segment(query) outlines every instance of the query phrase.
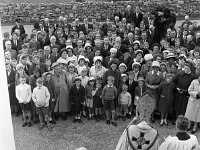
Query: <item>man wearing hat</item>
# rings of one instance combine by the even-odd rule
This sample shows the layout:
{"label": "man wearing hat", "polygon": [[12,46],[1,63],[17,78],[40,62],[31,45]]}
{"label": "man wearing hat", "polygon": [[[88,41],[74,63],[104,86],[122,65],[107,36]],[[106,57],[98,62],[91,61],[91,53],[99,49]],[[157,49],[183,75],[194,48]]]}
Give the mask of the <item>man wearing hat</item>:
{"label": "man wearing hat", "polygon": [[11,34],[15,32],[15,29],[19,29],[20,31],[20,35],[19,36],[23,35],[24,33],[25,35],[25,30],[23,25],[21,23],[20,25],[20,20],[22,19],[18,18],[15,20],[16,25],[12,28],[11,33]]}
{"label": "man wearing hat", "polygon": [[144,78],[146,78],[147,73],[151,70],[151,68],[153,60],[154,59],[152,54],[146,54],[144,57],[146,63],[143,65],[142,64],[141,72]]}
{"label": "man wearing hat", "polygon": [[[151,92],[155,99],[155,110],[157,110],[158,100],[158,87],[163,80],[163,76],[161,72],[159,71],[160,67],[160,63],[156,61],[155,60],[152,64],[152,71],[149,71],[147,74],[146,78],[146,82],[147,90],[149,90]],[[152,116],[151,120],[153,124],[155,122],[154,113],[152,113]]]}

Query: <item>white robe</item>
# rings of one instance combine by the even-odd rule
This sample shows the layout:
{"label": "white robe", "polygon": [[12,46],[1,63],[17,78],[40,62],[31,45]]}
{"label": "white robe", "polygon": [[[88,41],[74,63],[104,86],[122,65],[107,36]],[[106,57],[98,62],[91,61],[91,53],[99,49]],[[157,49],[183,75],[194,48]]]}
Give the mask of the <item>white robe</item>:
{"label": "white robe", "polygon": [[[131,145],[130,147],[127,134],[127,130],[125,130],[120,138],[120,140],[119,140],[115,150],[132,150]],[[143,130],[147,130],[151,128],[149,125],[144,122],[139,123],[137,126],[140,126],[138,127],[145,129]],[[158,139],[157,139],[154,144],[149,150],[157,150],[158,148]]]}
{"label": "white robe", "polygon": [[192,148],[196,145],[198,145],[198,143],[197,139],[195,135],[190,135],[191,138],[187,140],[179,140],[178,137],[173,137],[169,136],[160,146],[158,150],[192,150]]}

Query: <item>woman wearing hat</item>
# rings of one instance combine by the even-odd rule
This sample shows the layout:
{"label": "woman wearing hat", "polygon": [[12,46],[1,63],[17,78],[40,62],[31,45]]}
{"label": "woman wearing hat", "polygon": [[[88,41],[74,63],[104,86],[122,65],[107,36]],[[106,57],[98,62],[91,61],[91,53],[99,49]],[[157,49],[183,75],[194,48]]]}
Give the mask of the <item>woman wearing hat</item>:
{"label": "woman wearing hat", "polygon": [[69,63],[68,67],[68,71],[66,73],[67,78],[67,82],[69,90],[70,90],[72,86],[74,83],[75,78],[79,75],[75,72],[76,69],[74,64],[73,63]]}
{"label": "woman wearing hat", "polygon": [[84,49],[85,47],[86,54],[85,58],[86,56],[89,60],[89,66],[91,67],[93,63],[94,54],[93,49],[90,43],[86,43]]}
{"label": "woman wearing hat", "polygon": [[174,82],[177,88],[176,87],[177,93],[177,94],[175,98],[174,107],[174,109],[176,113],[176,119],[180,114],[185,115],[186,108],[188,103],[188,98],[189,96],[188,89],[190,85],[194,78],[194,75],[191,71],[191,65],[188,63],[186,63],[184,69],[184,71],[179,73],[174,79]]}
{"label": "woman wearing hat", "polygon": [[132,64],[136,62],[140,64],[141,67],[144,63],[145,65],[145,62],[143,58],[143,51],[142,50],[138,50],[136,51],[135,52],[135,56],[136,56],[129,64],[129,68],[132,68]]}
{"label": "woman wearing hat", "polygon": [[103,58],[100,56],[95,56],[93,60],[94,61],[94,65],[91,67],[89,72],[90,76],[94,77],[95,79],[97,76],[102,78],[102,77],[107,70],[106,68],[102,66],[102,64]]}
{"label": "woman wearing hat", "polygon": [[67,57],[66,61],[69,62],[69,60],[73,59],[74,60],[75,60],[76,65],[77,63],[77,57],[74,55],[73,48],[71,45],[69,45],[66,47],[67,51]]}
{"label": "woman wearing hat", "polygon": [[175,53],[170,53],[165,57],[167,58],[165,58],[167,62],[166,63],[167,71],[170,72],[172,71],[170,69],[172,64],[176,62],[176,55],[173,54]]}
{"label": "woman wearing hat", "polygon": [[56,105],[54,111],[56,113],[61,116],[63,120],[66,120],[66,113],[70,111],[71,108],[70,107],[69,97],[68,94],[69,94],[68,90],[67,79],[66,72],[62,71],[58,62],[52,64],[52,69],[53,69],[51,73],[52,73],[52,79],[55,85],[55,91],[57,99],[56,101]]}
{"label": "woman wearing hat", "polygon": [[[161,72],[159,71],[160,67],[160,63],[156,61],[155,60],[152,64],[152,71],[149,71],[147,74],[146,78],[146,82],[147,90],[149,90],[153,95],[155,99],[155,110],[157,110],[158,104],[158,88],[160,84],[163,80],[163,76]],[[154,124],[155,121],[154,114],[153,112],[151,120]]]}
{"label": "woman wearing hat", "polygon": [[144,57],[146,63],[142,65],[141,72],[144,78],[146,78],[147,73],[151,70],[151,68],[153,60],[154,59],[152,54],[146,54]]}

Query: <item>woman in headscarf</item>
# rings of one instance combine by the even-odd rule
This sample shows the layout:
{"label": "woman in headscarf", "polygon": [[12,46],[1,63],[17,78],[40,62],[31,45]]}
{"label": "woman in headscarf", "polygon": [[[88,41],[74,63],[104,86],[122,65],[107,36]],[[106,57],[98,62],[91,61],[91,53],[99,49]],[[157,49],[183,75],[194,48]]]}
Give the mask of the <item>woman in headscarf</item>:
{"label": "woman in headscarf", "polygon": [[66,72],[60,69],[59,63],[55,62],[57,63],[53,63],[52,68],[53,68],[52,75],[52,79],[55,85],[55,91],[57,99],[56,101],[56,105],[54,111],[56,113],[60,115],[61,115],[62,119],[65,120],[67,119],[67,115],[66,113],[70,111],[70,106],[69,97],[68,93],[69,94],[67,83],[67,79]]}

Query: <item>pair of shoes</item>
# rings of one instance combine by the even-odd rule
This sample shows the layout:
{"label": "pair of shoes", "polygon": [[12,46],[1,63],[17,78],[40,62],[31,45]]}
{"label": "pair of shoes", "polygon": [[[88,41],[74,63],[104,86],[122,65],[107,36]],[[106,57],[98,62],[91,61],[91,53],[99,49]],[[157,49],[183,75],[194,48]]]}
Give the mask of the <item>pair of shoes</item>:
{"label": "pair of shoes", "polygon": [[127,114],[128,119],[132,118],[131,117],[131,114]]}
{"label": "pair of shoes", "polygon": [[78,123],[80,123],[81,125],[82,121],[81,119],[77,119]]}
{"label": "pair of shoes", "polygon": [[50,124],[47,124],[47,129],[50,131],[52,131],[52,128]]}
{"label": "pair of shoes", "polygon": [[110,125],[110,120],[107,120],[106,123],[108,125]]}
{"label": "pair of shoes", "polygon": [[52,124],[56,124],[56,121],[54,120],[48,121]]}
{"label": "pair of shoes", "polygon": [[192,129],[191,134],[195,134],[196,133],[196,129],[195,131],[193,130]]}
{"label": "pair of shoes", "polygon": [[164,124],[167,125],[168,125],[167,119],[164,119]]}
{"label": "pair of shoes", "polygon": [[27,125],[29,127],[31,127],[31,122],[28,122]]}
{"label": "pair of shoes", "polygon": [[92,116],[88,116],[88,120],[92,120]]}
{"label": "pair of shoes", "polygon": [[117,123],[116,122],[112,122],[111,123],[113,126],[117,126]]}
{"label": "pair of shoes", "polygon": [[22,127],[24,127],[28,124],[26,122],[23,122]]}
{"label": "pair of shoes", "polygon": [[126,121],[126,118],[124,116],[122,120],[125,121]]}
{"label": "pair of shoes", "polygon": [[42,130],[44,127],[43,123],[42,125],[39,126],[38,130]]}
{"label": "pair of shoes", "polygon": [[63,122],[64,121],[68,120],[67,119],[67,118],[64,114],[62,117]]}

